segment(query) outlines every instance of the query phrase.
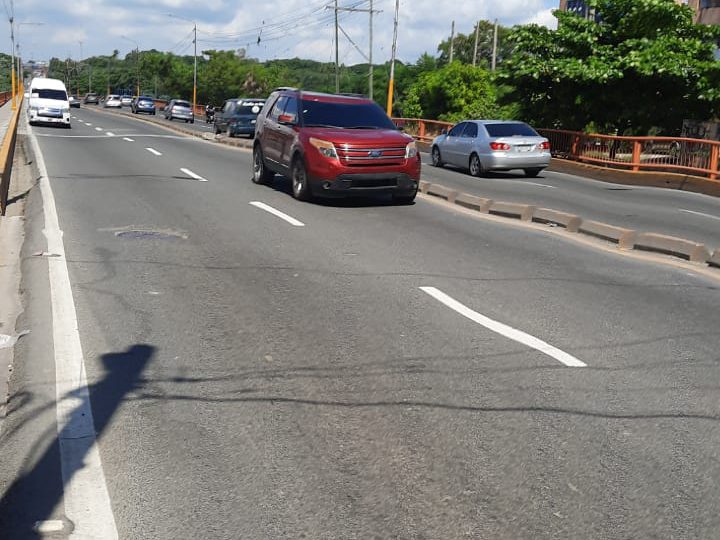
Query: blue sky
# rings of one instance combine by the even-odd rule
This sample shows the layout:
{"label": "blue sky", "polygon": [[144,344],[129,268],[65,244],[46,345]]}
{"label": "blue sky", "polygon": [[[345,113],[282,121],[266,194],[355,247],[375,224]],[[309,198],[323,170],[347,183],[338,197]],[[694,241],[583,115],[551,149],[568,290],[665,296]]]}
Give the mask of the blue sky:
{"label": "blue sky", "polygon": [[[43,0],[20,0],[14,4],[15,21],[42,25],[21,24],[16,31],[23,59],[45,60],[54,57],[78,59],[82,56],[109,54],[116,48],[125,56],[138,43],[141,49],[154,49],[192,55],[192,22],[171,17],[167,14],[196,21],[198,26],[198,49],[245,49],[247,55],[261,60],[298,57],[326,61],[334,60],[334,35],[333,12],[324,7],[333,0],[204,0],[202,10],[196,0],[70,0],[58,2]],[[453,18],[458,32],[469,33],[477,19],[496,19],[506,25],[534,22],[554,27],[555,21],[550,11],[558,6],[558,0],[401,0],[398,36],[398,58],[410,63],[425,51],[435,54],[438,43],[449,35]],[[366,13],[341,13],[341,25],[349,37],[340,34],[340,62],[351,64],[365,61],[350,40],[364,52],[368,50],[369,21]],[[374,0],[374,9],[382,12],[375,15],[374,34],[374,61],[379,63],[389,59],[391,52],[394,0]],[[1,51],[9,53],[11,48],[9,22],[0,26]],[[370,0],[338,0],[341,7],[368,8]],[[3,0],[6,15],[11,7],[10,0]]]}

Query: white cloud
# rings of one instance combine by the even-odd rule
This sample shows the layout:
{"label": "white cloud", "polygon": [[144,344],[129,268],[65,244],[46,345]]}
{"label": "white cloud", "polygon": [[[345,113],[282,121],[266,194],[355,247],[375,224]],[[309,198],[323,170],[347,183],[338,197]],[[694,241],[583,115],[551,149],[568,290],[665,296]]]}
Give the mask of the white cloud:
{"label": "white cloud", "polygon": [[[199,49],[231,49],[246,48],[249,56],[264,59],[299,57],[328,61],[334,59],[334,35],[333,12],[324,8],[330,0],[205,0],[201,5],[195,0],[127,0],[121,3],[111,0],[79,0],[49,4],[40,0],[27,0],[16,3],[16,20],[44,22],[42,27],[22,26],[21,38],[25,51],[32,51],[37,60],[55,56],[64,57],[70,49],[72,56],[79,55],[78,41],[82,40],[85,56],[107,54],[118,48],[124,54],[135,46],[119,36],[124,35],[136,40],[145,49],[172,50],[174,45],[179,45],[175,52],[188,52],[186,37],[192,28],[192,23],[167,17],[168,12],[197,21]],[[555,27],[556,22],[550,11],[557,6],[557,0],[459,0],[452,3],[452,9],[445,9],[449,3],[436,0],[401,0],[397,57],[406,62],[413,61],[424,52],[436,53],[438,44],[449,36],[451,23],[455,18],[456,32],[471,33],[476,20],[497,18],[500,23],[508,26],[529,22]],[[375,9],[383,11],[374,17],[374,60],[379,63],[387,60],[391,52],[394,8],[395,0],[374,0]],[[368,47],[368,16],[364,13],[341,13],[341,25],[364,52]],[[340,42],[340,57],[347,64],[363,62],[363,58],[341,33]],[[0,27],[0,42],[9,47],[9,30],[4,25]],[[356,4],[356,0],[340,0],[340,6]]]}

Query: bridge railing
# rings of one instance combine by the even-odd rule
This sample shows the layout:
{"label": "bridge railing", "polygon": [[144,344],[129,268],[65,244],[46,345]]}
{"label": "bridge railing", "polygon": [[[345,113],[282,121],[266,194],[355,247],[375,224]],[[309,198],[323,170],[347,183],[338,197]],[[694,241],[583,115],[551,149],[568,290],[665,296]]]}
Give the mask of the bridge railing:
{"label": "bridge railing", "polygon": [[411,135],[421,142],[431,142],[434,138],[453,126],[454,124],[449,122],[410,118],[393,118],[393,120],[398,126],[403,128],[405,132]]}
{"label": "bridge railing", "polygon": [[549,140],[553,156],[600,166],[630,170],[635,172],[644,171],[660,171],[705,176],[714,180],[718,178],[718,159],[720,148],[720,141],[675,137],[632,137],[605,135],[553,129],[537,129],[538,132]]}
{"label": "bridge railing", "polygon": [[5,215],[6,208],[8,200],[9,189],[12,172],[12,167],[17,136],[17,129],[19,118],[22,108],[22,94],[18,100],[18,105],[15,111],[12,112],[11,118],[0,147],[0,215]]}

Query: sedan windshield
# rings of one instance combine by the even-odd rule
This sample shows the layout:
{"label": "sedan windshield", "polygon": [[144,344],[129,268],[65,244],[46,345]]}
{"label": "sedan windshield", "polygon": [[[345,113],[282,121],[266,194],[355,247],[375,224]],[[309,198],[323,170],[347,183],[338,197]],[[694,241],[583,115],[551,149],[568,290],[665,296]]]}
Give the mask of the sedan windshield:
{"label": "sedan windshield", "polygon": [[190,103],[186,101],[176,101],[174,105],[180,107],[190,107]]}
{"label": "sedan windshield", "polygon": [[495,124],[485,124],[485,127],[490,137],[502,137],[525,136],[535,137],[539,136],[531,127],[523,123],[499,123]]}
{"label": "sedan windshield", "polygon": [[315,126],[364,129],[396,129],[396,127],[381,108],[376,103],[345,103],[302,100],[304,126],[310,127]]}

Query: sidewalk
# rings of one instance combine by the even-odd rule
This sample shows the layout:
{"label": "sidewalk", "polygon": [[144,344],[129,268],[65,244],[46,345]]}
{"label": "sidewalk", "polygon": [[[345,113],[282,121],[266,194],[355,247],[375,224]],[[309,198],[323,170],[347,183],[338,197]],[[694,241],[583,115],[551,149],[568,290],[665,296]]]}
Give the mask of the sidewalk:
{"label": "sidewalk", "polygon": [[[0,429],[6,413],[9,380],[12,373],[13,345],[17,335],[15,326],[16,320],[22,309],[20,297],[20,253],[24,238],[24,199],[32,184],[33,179],[22,150],[23,140],[19,134],[26,133],[23,116],[18,127],[18,135],[9,192],[6,216],[0,216]],[[0,137],[4,138],[13,112],[10,101],[0,108]]]}

